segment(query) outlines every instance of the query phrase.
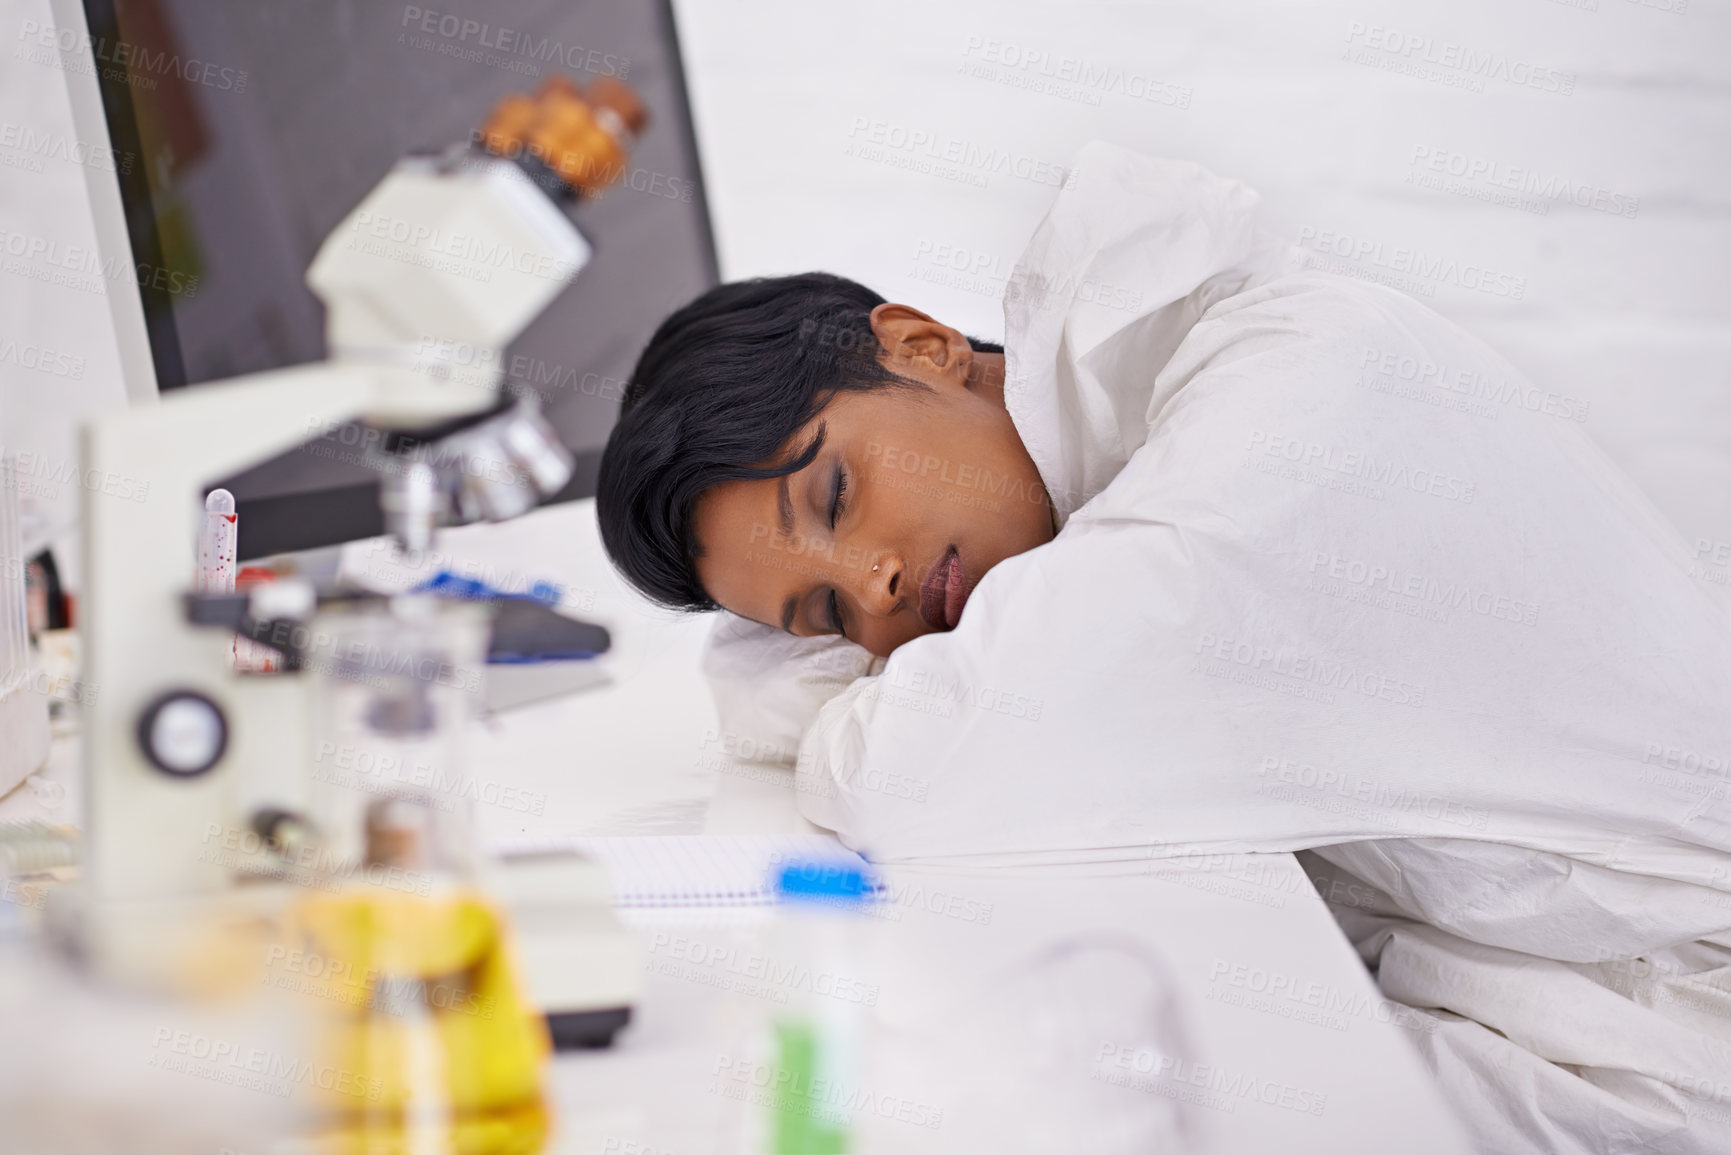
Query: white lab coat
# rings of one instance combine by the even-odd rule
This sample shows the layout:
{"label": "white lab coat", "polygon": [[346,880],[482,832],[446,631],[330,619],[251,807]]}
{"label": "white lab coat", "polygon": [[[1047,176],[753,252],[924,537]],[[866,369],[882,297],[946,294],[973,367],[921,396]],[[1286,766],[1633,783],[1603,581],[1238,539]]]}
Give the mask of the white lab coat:
{"label": "white lab coat", "polygon": [[[1440,1014],[1421,1044],[1485,1151],[1731,1150],[1731,766],[1731,625],[1723,596],[1690,576],[1687,544],[1582,433],[1565,390],[1536,388],[1493,351],[1399,292],[1284,266],[1254,227],[1256,195],[1201,169],[1093,143],[1026,250],[1006,302],[1007,407],[1059,509],[1059,537],[986,573],[953,632],[914,639],[881,664],[846,644],[808,641],[831,683],[743,726],[804,733],[798,770],[803,811],[873,859],[1071,859],[1312,848],[1378,898],[1336,912],[1391,997]],[[733,624],[708,659],[742,695],[757,634]],[[1641,964],[1690,995],[1624,980]],[[830,696],[838,674],[867,674]]]}

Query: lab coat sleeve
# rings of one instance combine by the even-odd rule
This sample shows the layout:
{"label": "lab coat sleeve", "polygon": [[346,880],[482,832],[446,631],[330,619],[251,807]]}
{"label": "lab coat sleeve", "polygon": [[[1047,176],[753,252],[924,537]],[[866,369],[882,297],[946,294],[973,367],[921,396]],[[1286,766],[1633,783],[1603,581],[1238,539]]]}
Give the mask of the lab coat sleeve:
{"label": "lab coat sleeve", "polygon": [[714,739],[721,753],[741,761],[794,765],[801,737],[826,701],[881,663],[863,648],[837,636],[799,637],[724,611],[718,614],[700,661],[713,693],[720,725]]}
{"label": "lab coat sleeve", "polygon": [[1461,839],[1372,840],[1318,849],[1298,855],[1339,924],[1391,1001],[1389,1016],[1406,1028],[1479,1150],[1507,1155],[1589,1155],[1610,1150],[1695,1155],[1731,1150],[1731,1114],[1689,1109],[1691,1098],[1705,1102],[1731,1078],[1731,1048],[1725,1044],[1725,936],[1664,946],[1688,927],[1712,927],[1721,897],[1690,883],[1632,878],[1549,854]]}
{"label": "lab coat sleeve", "polygon": [[849,832],[854,831],[852,791],[848,787],[864,763],[865,735],[877,702],[875,679],[866,679],[827,699],[815,716],[815,721],[805,732],[798,751],[799,803],[802,813],[811,821],[840,835],[844,842],[865,853],[865,849],[849,839]]}
{"label": "lab coat sleeve", "polygon": [[1478,943],[1564,961],[1587,962],[1637,957],[1678,944],[1723,934],[1728,919],[1724,896],[1709,888],[1682,881],[1629,874],[1548,852],[1470,839],[1421,838],[1371,840],[1314,848],[1313,854],[1380,890],[1400,913]]}

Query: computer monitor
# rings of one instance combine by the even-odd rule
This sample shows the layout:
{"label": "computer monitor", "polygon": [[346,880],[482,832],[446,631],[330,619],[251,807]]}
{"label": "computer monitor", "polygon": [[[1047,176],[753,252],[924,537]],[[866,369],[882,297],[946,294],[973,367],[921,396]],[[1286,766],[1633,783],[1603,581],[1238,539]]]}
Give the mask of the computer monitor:
{"label": "computer monitor", "polygon": [[[100,121],[74,91],[81,133],[103,133],[121,164],[90,178],[114,182],[119,195],[93,195],[98,241],[137,268],[136,298],[114,305],[129,395],[135,397],[316,360],[325,356],[322,307],[305,285],[304,274],[321,241],[402,155],[464,140],[505,93],[532,90],[554,72],[584,83],[600,76],[619,76],[637,90],[651,120],[617,185],[573,211],[595,254],[578,278],[504,353],[509,388],[534,390],[579,467],[556,501],[592,495],[600,456],[634,358],[664,315],[716,282],[716,261],[670,0],[425,0],[419,4],[358,4],[337,0],[242,4],[226,0],[83,0],[84,50],[100,101]],[[237,496],[243,559],[381,534],[376,475],[355,459],[314,442],[231,478],[211,478]],[[60,2],[62,22],[81,14]]]}

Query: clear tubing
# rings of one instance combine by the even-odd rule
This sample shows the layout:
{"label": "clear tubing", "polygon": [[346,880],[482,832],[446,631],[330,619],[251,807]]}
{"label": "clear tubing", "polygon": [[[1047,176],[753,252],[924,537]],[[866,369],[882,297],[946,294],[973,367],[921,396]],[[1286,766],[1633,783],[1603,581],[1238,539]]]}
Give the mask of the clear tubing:
{"label": "clear tubing", "polygon": [[17,682],[26,676],[29,658],[25,571],[15,459],[10,455],[0,458],[0,695],[9,694]]}

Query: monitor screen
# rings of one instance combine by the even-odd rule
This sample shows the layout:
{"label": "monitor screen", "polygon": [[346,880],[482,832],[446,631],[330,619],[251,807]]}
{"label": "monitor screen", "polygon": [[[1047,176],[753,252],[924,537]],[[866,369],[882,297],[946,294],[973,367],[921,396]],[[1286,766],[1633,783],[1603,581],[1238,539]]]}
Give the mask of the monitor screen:
{"label": "monitor screen", "polygon": [[[305,285],[305,271],[324,238],[401,156],[465,141],[501,97],[562,73],[581,85],[603,76],[619,77],[636,89],[650,120],[616,185],[570,210],[595,252],[578,279],[504,351],[509,388],[537,392],[559,437],[578,455],[578,473],[557,499],[587,496],[631,365],[664,315],[716,282],[716,264],[672,16],[667,0],[438,0],[436,5],[309,0],[288,4],[237,4],[229,0],[85,0],[90,48],[114,152],[138,162],[117,168],[157,388],[168,390],[316,360],[325,355],[322,307]],[[231,478],[211,478],[235,492],[241,514],[241,554],[250,557],[381,533],[374,476],[358,459],[315,442]]]}

